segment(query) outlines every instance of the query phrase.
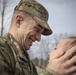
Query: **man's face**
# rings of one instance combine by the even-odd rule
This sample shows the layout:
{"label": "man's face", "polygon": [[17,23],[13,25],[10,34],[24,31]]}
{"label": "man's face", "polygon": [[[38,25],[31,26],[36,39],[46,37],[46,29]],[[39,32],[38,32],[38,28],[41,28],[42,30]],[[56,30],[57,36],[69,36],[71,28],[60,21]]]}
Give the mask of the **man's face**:
{"label": "man's face", "polygon": [[20,42],[22,46],[22,48],[26,50],[30,49],[31,45],[32,47],[33,42],[38,41],[40,41],[41,37],[41,34],[44,30],[44,28],[39,25],[31,18],[31,19],[24,21],[23,21],[21,26],[19,30],[20,38]]}

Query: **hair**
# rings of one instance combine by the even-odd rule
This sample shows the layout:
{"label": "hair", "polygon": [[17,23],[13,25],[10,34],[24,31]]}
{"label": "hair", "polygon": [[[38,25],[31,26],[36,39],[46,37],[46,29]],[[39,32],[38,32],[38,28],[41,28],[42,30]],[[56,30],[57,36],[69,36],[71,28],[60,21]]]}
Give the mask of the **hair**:
{"label": "hair", "polygon": [[74,37],[70,37],[68,38],[75,39],[76,39],[76,36],[72,36]]}
{"label": "hair", "polygon": [[75,45],[76,45],[76,37],[75,36],[73,37],[69,37],[69,39],[73,39],[73,42],[70,44]]}
{"label": "hair", "polygon": [[34,17],[30,14],[26,12],[22,11],[18,10],[20,11],[14,11],[11,22],[11,26],[14,21],[17,14],[18,15],[19,14],[20,15],[25,19],[30,19],[31,16],[32,18]]}

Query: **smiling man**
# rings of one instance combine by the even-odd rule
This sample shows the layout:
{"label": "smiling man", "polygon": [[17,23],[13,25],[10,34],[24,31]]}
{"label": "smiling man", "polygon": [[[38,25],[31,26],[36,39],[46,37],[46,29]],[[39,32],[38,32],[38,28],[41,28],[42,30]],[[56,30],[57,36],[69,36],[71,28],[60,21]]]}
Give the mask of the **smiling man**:
{"label": "smiling man", "polygon": [[[13,25],[12,23],[11,27],[9,31],[16,39],[20,45],[20,48],[25,51],[30,49],[30,46],[32,46],[32,43],[36,41],[40,41],[42,32],[44,31],[44,27],[41,27],[43,26],[39,24],[34,20],[32,15],[26,12],[20,11],[15,11],[14,16],[16,16],[12,18],[15,19],[13,21]],[[14,23],[15,23],[15,24],[14,25]],[[15,32],[15,30],[16,30],[16,31]],[[49,31],[50,31],[50,30],[49,29]]]}
{"label": "smiling man", "polygon": [[[45,35],[46,36],[52,34],[52,31],[47,22],[48,20],[48,12],[41,4],[34,0],[21,0],[19,4],[15,7],[14,12],[12,19],[10,28],[8,33],[6,34],[2,37],[0,37],[0,75],[38,75],[37,71],[35,67],[31,61],[27,52],[27,50],[29,50],[33,43],[33,42],[38,41],[42,40],[41,39],[41,35]],[[49,68],[50,70],[45,71],[44,75],[58,75],[59,71],[56,72],[50,69],[52,68],[49,66],[48,70]],[[72,48],[74,49],[68,50],[73,54],[75,51],[76,53],[76,47]],[[66,54],[65,57],[66,59],[69,54]],[[65,72],[65,68],[64,69],[62,65],[63,71],[64,72]],[[69,73],[69,69],[67,69],[66,70],[68,70]],[[54,65],[56,64],[54,63],[53,63]],[[72,68],[71,66],[70,68]],[[67,64],[66,65],[67,67]],[[55,68],[56,70],[56,67]]]}

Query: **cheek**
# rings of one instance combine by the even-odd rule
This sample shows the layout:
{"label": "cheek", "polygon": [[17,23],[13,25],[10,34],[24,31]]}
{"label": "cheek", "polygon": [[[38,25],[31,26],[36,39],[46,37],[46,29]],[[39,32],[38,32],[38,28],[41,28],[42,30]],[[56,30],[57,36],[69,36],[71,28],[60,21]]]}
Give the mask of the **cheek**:
{"label": "cheek", "polygon": [[30,31],[26,36],[25,34],[24,40],[25,44],[28,44],[31,36],[31,35]]}
{"label": "cheek", "polygon": [[24,36],[24,42],[26,43],[28,40],[28,36],[26,36],[28,35]]}
{"label": "cheek", "polygon": [[26,44],[28,44],[30,40],[30,38],[34,38],[35,40],[36,33],[32,31],[30,33],[29,31],[26,35],[25,33],[24,40]]}
{"label": "cheek", "polygon": [[33,31],[31,31],[29,35],[29,37],[33,37],[37,35],[37,33]]}
{"label": "cheek", "polygon": [[29,39],[26,37],[24,37],[23,44],[24,47],[27,47],[29,43]]}

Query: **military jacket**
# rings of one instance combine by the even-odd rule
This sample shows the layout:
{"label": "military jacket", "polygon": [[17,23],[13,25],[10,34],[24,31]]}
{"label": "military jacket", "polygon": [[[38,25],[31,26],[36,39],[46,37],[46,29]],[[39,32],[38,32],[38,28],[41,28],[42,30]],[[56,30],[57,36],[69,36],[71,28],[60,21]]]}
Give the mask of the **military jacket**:
{"label": "military jacket", "polygon": [[[14,38],[10,33],[5,34],[3,37],[0,37],[0,75],[38,75],[37,71],[31,60],[30,60],[27,52],[26,51],[24,52],[23,53],[19,46],[17,42]],[[51,73],[51,71],[47,72],[49,71],[46,72],[42,75],[58,75],[56,74]]]}

